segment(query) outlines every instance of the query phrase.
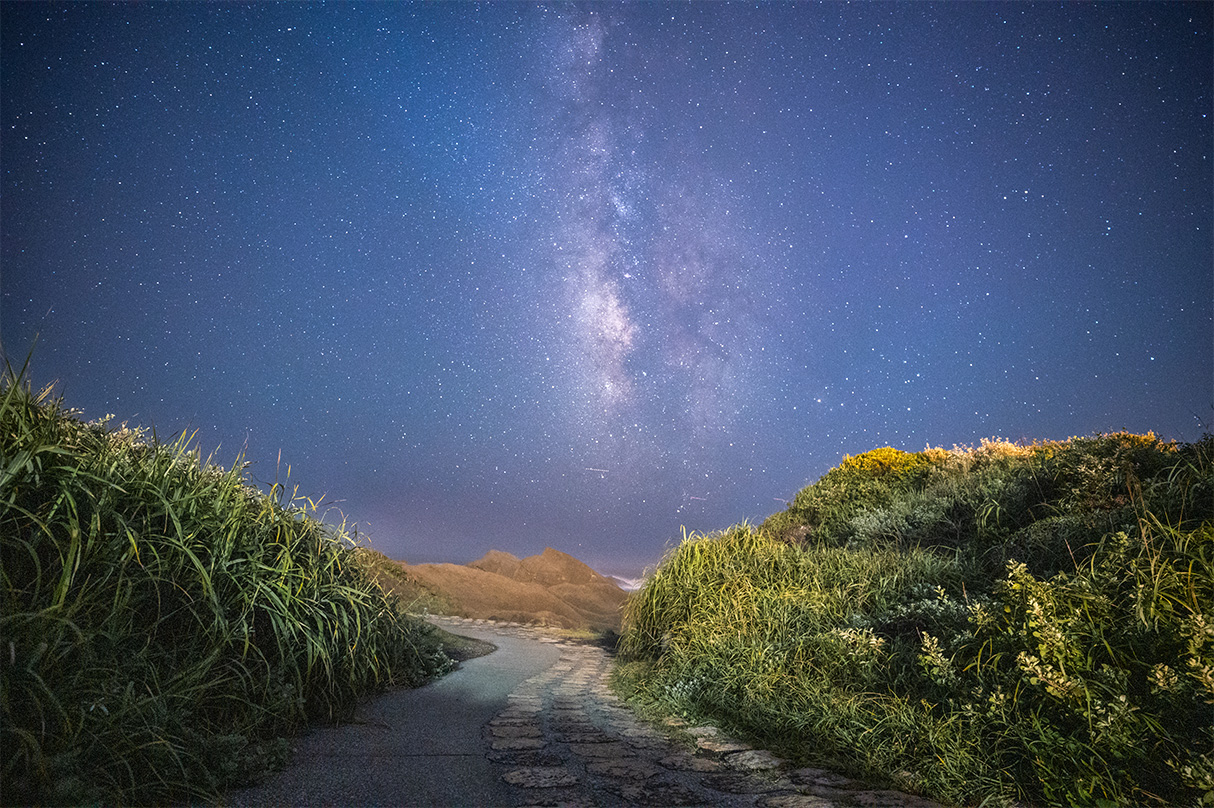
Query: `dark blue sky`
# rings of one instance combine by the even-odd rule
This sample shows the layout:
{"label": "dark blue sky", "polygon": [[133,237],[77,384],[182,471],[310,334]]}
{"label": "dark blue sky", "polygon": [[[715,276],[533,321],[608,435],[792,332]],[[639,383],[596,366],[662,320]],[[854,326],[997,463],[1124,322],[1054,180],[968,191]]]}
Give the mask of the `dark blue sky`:
{"label": "dark blue sky", "polygon": [[912,451],[993,437],[1053,439],[1123,428],[1193,441],[1213,419],[1211,4],[489,4],[4,4],[0,7],[1,329],[8,358],[23,361],[36,334],[34,381],[58,381],[69,406],[174,433],[197,429],[199,445],[226,465],[243,449],[256,478],[272,482],[280,453],[301,493],[338,506],[387,555],[411,561],[470,561],[492,547],[526,555],[554,545],[609,573],[636,574],[681,533],[761,519],[848,454],[888,445]]}

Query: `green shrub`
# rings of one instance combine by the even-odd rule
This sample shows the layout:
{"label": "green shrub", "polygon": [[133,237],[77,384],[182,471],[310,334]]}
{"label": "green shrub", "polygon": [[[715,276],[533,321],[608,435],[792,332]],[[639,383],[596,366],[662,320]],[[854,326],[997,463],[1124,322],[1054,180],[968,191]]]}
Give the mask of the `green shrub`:
{"label": "green shrub", "polygon": [[361,693],[391,684],[419,685],[448,663],[428,629],[405,618],[356,563],[349,534],[316,518],[313,504],[288,493],[280,483],[264,494],[246,482],[240,462],[226,471],[202,460],[185,436],[166,446],[136,430],[83,423],[47,390],[35,395],[22,375],[8,372],[0,401],[0,649],[4,803],[143,803],[212,798],[219,790],[284,759],[285,736],[311,719],[347,717]]}
{"label": "green shrub", "polygon": [[688,537],[645,582],[628,604],[620,650],[623,660],[646,664],[644,672],[632,671],[645,685],[636,695],[687,714],[711,717],[792,756],[843,766],[873,777],[908,772],[903,760],[907,749],[915,749],[930,763],[901,778],[901,786],[940,793],[950,781],[971,784],[993,779],[960,721],[892,692],[890,660],[894,650],[880,623],[933,581],[944,581],[959,589],[962,582],[954,560],[931,552],[872,548],[851,549],[815,544],[795,547],[742,524],[718,534]]}
{"label": "green shrub", "polygon": [[1178,446],[1147,435],[1116,434],[1026,446],[986,440],[976,449],[930,450],[912,456],[886,449],[847,459],[756,530],[744,525],[710,536],[693,535],[671,552],[630,601],[625,620],[620,681],[638,702],[719,722],[799,760],[837,765],[954,803],[1011,802],[1093,806],[1214,803],[1214,439]]}
{"label": "green shrub", "polygon": [[947,664],[959,676],[956,688],[972,694],[965,698],[950,697],[956,708],[972,711],[998,703],[981,714],[993,737],[1002,736],[1003,758],[1053,804],[1140,804],[1151,798],[1214,797],[1210,750],[1214,748],[1214,631],[1208,627],[1210,607],[1214,604],[1214,529],[1209,525],[1187,533],[1154,523],[1135,536],[1119,533],[1108,535],[1083,569],[1042,580],[1032,575],[1023,564],[1012,560],[990,606],[973,616],[974,636],[958,644]]}
{"label": "green shrub", "polygon": [[846,456],[839,466],[831,470],[816,484],[799,491],[783,517],[769,518],[761,527],[766,532],[788,541],[815,541],[842,545],[850,540],[854,532],[849,523],[858,513],[890,505],[899,493],[917,488],[924,483],[932,467],[931,461],[924,453],[912,454],[885,447],[856,456]]}

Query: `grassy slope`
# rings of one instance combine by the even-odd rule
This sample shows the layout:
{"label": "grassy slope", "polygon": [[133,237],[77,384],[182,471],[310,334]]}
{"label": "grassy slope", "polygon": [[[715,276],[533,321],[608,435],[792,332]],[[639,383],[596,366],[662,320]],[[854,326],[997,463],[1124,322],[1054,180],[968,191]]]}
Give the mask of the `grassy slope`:
{"label": "grassy slope", "polygon": [[990,441],[975,449],[905,453],[887,448],[848,458],[757,528],[741,525],[714,535],[689,537],[664,560],[629,604],[617,683],[641,703],[721,722],[799,760],[826,762],[958,804],[1020,800],[1057,805],[1214,804],[1214,438],[1182,446],[1123,433],[1025,447]]}
{"label": "grassy slope", "polygon": [[359,548],[357,551],[360,561],[370,572],[383,589],[398,598],[405,610],[412,614],[455,614],[456,608],[449,598],[405,571],[399,563],[388,558],[380,552],[367,548]]}
{"label": "grassy slope", "polygon": [[321,524],[309,502],[287,495],[281,484],[264,493],[245,481],[241,463],[226,471],[203,461],[183,438],[167,446],[134,431],[81,422],[46,391],[38,395],[10,372],[0,389],[0,649],[0,737],[4,803],[150,803],[214,799],[220,790],[282,760],[287,746],[283,736],[314,720],[347,716],[362,693],[394,684],[417,685],[449,666],[433,630],[405,616],[362,566],[345,531]]}

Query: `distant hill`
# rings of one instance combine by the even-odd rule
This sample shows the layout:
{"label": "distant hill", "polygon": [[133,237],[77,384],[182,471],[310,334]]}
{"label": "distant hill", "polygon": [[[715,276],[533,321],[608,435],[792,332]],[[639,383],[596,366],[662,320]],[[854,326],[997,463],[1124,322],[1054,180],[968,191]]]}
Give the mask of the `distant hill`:
{"label": "distant hill", "polygon": [[408,600],[419,602],[431,611],[471,617],[581,629],[619,631],[621,608],[628,596],[611,578],[601,575],[582,562],[563,552],[547,547],[541,554],[520,559],[507,552],[492,550],[480,559],[467,565],[445,563],[412,565],[402,561],[379,562],[381,584]]}

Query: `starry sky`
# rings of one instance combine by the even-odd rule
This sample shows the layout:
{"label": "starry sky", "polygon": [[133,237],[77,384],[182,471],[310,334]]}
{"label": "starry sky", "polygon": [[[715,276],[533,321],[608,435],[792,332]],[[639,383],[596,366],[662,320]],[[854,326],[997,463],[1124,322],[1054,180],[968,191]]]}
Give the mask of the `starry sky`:
{"label": "starry sky", "polygon": [[3,3],[0,7],[0,333],[8,360],[21,364],[35,343],[32,376],[92,419],[108,414],[171,437],[185,429],[224,466],[242,454],[256,480],[282,478],[346,517],[376,549],[408,562],[472,561],[492,547],[527,556],[553,545],[612,575],[636,576],[687,530],[707,531],[765,517],[848,455],[887,445],[910,451],[977,443],[981,438],[1052,439],[1123,429],[1194,441],[1214,422],[1211,64],[1214,6],[1204,3],[446,4]]}

